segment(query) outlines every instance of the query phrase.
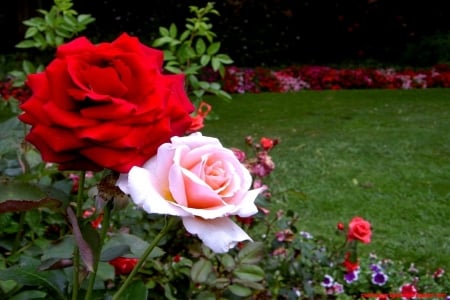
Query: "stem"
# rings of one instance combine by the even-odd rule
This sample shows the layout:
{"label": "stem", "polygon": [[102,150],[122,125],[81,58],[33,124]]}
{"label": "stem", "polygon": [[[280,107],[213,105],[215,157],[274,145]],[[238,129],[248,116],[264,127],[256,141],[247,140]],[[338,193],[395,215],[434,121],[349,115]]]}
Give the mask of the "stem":
{"label": "stem", "polygon": [[19,227],[19,228],[16,234],[12,250],[12,254],[14,254],[17,250],[19,248],[21,239],[23,234],[24,229],[25,217],[26,212],[20,212]]}
{"label": "stem", "polygon": [[166,234],[169,230],[172,225],[176,223],[177,219],[171,216],[168,221],[166,220],[163,228],[158,234],[152,241],[144,253],[127,278],[118,291],[113,296],[112,300],[119,300],[121,295],[131,282],[138,271],[145,262],[147,258],[155,247],[157,246],[160,241]]}
{"label": "stem", "polygon": [[[74,253],[74,257],[73,262],[74,262],[73,269],[73,283],[72,296],[72,300],[77,300],[78,296],[79,286],[80,285],[79,280],[80,257],[79,249],[75,243]],[[78,220],[82,215],[83,194],[84,188],[85,179],[86,171],[81,171],[78,184],[78,189],[76,207],[76,216]]]}
{"label": "stem", "polygon": [[85,300],[87,300],[91,299],[92,294],[96,277],[100,258],[101,250],[103,246],[109,227],[111,211],[109,203],[105,205],[102,223],[101,224],[100,239],[99,244],[99,248],[95,253],[93,271],[91,275],[89,280],[87,292],[85,298]]}

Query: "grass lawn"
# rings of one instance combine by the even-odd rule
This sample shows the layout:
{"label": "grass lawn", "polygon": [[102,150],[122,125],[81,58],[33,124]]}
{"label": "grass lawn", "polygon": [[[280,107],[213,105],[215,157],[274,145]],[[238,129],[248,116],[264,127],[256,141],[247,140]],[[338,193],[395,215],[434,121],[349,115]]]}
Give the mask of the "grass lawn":
{"label": "grass lawn", "polygon": [[425,90],[356,90],[334,91],[303,91],[298,93],[276,94],[271,93],[234,95],[232,101],[227,103],[216,98],[206,98],[207,102],[213,105],[213,111],[219,115],[219,120],[208,121],[202,134],[218,137],[224,145],[245,149],[244,136],[251,135],[258,140],[262,136],[279,137],[280,143],[271,154],[277,167],[270,177],[269,185],[274,195],[272,211],[279,208],[296,210],[302,217],[297,227],[313,234],[333,239],[336,223],[340,221],[346,223],[354,216],[359,215],[370,221],[373,227],[372,243],[359,247],[363,253],[374,252],[383,257],[414,262],[420,266],[450,268],[450,89],[429,89]]}

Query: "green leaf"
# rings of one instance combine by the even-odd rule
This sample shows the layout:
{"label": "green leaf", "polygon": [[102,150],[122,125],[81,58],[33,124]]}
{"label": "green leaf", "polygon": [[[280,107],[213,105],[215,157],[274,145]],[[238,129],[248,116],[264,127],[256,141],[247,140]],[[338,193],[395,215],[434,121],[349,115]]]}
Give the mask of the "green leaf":
{"label": "green leaf", "polygon": [[190,31],[188,30],[187,30],[183,32],[179,38],[180,41],[182,42],[188,39],[190,35]]}
{"label": "green leaf", "polygon": [[124,291],[121,296],[121,299],[126,300],[146,300],[148,297],[148,291],[143,281],[141,280],[137,280],[139,281],[135,281],[127,287]]}
{"label": "green leaf", "polygon": [[130,247],[127,245],[123,244],[121,245],[117,245],[106,247],[103,248],[100,259],[102,261],[110,261],[118,257],[123,256],[128,253],[130,253]]}
{"label": "green leaf", "polygon": [[35,72],[35,68],[32,62],[28,61],[29,60],[24,60],[22,63],[22,67],[26,74],[31,74]]}
{"label": "green leaf", "polygon": [[51,244],[50,245],[47,249],[45,249],[43,254],[41,258],[42,261],[47,260],[53,258],[59,258],[57,259],[66,258],[72,258],[74,249],[75,243],[74,239],[72,235],[68,235],[64,237],[61,240]]}
{"label": "green leaf", "polygon": [[201,81],[198,83],[200,87],[201,88],[205,90],[208,90],[210,86],[210,83],[209,83],[205,81]]}
{"label": "green leaf", "polygon": [[20,49],[28,48],[32,48],[36,47],[36,42],[33,40],[25,40],[23,41],[22,41],[15,45],[16,48],[22,48]]}
{"label": "green leaf", "polygon": [[29,27],[26,32],[25,35],[25,37],[26,39],[31,37],[38,33],[38,29],[34,27]]}
{"label": "green leaf", "polygon": [[203,55],[205,53],[206,49],[206,45],[204,41],[202,40],[204,39],[199,38],[196,43],[195,48],[198,56],[199,55]]}
{"label": "green leaf", "polygon": [[4,270],[0,270],[0,280],[13,280],[23,285],[42,287],[47,288],[53,295],[57,299],[65,300],[65,296],[61,292],[64,288],[64,284],[63,282],[65,277],[62,271],[58,270],[41,272],[37,270],[37,268],[39,261],[35,259],[27,257],[22,257],[20,263]]}
{"label": "green leaf", "polygon": [[169,33],[172,38],[176,38],[177,34],[177,28],[175,24],[173,22],[170,26],[169,31]]}
{"label": "green leaf", "polygon": [[[105,249],[110,247],[126,245],[130,248],[131,253],[136,257],[141,257],[149,245],[149,244],[137,236],[129,234],[123,233],[118,233],[111,237],[111,238],[104,246]],[[156,246],[150,254],[148,258],[154,258],[162,256],[165,252],[160,248]]]}
{"label": "green leaf", "polygon": [[64,15],[63,19],[66,24],[69,25],[72,30],[70,31],[73,31],[77,26],[77,20],[74,16],[70,15],[66,15],[68,14]]}
{"label": "green leaf", "polygon": [[240,263],[245,264],[255,264],[259,262],[264,256],[264,244],[261,242],[251,242],[246,244],[244,248],[240,250],[237,256],[238,259]]}
{"label": "green leaf", "polygon": [[167,28],[163,27],[159,27],[159,32],[162,37],[168,37],[170,36],[169,31]]}
{"label": "green leaf", "polygon": [[258,266],[256,265],[242,265],[235,269],[233,273],[235,275],[239,278],[243,280],[254,281],[252,282],[260,281],[265,278],[264,277],[264,270]]}
{"label": "green leaf", "polygon": [[47,293],[42,291],[36,290],[25,290],[27,291],[20,292],[8,299],[11,300],[24,300],[43,299],[48,299]]}
{"label": "green leaf", "polygon": [[217,42],[213,43],[209,46],[207,50],[207,54],[210,56],[212,56],[219,51],[221,44],[220,42]]}
{"label": "green leaf", "polygon": [[247,297],[251,295],[252,294],[252,290],[249,288],[245,287],[241,285],[235,284],[233,284],[228,287],[228,289],[235,295],[241,297]]}
{"label": "green leaf", "polygon": [[191,278],[194,282],[199,283],[203,283],[207,282],[208,279],[213,270],[213,267],[211,262],[203,258],[200,259],[200,260],[195,263],[192,267],[191,272]]}
{"label": "green leaf", "polygon": [[86,25],[95,21],[95,18],[88,14],[79,14],[77,18],[78,22],[83,25]]}
{"label": "green leaf", "polygon": [[221,64],[221,61],[216,57],[212,57],[211,62],[212,67],[214,71],[216,71],[220,68]]}
{"label": "green leaf", "polygon": [[161,37],[155,40],[152,45],[154,47],[159,47],[165,44],[170,43],[173,39],[171,37],[167,36],[162,36],[164,37]]}
{"label": "green leaf", "polygon": [[179,74],[183,72],[182,71],[180,68],[169,66],[165,66],[165,70],[166,70],[170,72],[175,74]]}
{"label": "green leaf", "polygon": [[108,263],[104,262],[100,262],[98,266],[97,275],[97,279],[102,280],[100,281],[114,280],[115,276],[115,270],[113,266]]}
{"label": "green leaf", "polygon": [[211,57],[208,55],[202,55],[200,59],[200,63],[202,66],[206,66],[210,61]]}
{"label": "green leaf", "polygon": [[215,56],[217,57],[215,58],[218,58],[221,63],[225,64],[229,64],[233,63],[233,61],[228,55],[224,54],[219,54]]}
{"label": "green leaf", "polygon": [[235,262],[232,256],[228,254],[225,254],[220,257],[220,261],[225,268],[225,269],[229,271],[235,268]]}

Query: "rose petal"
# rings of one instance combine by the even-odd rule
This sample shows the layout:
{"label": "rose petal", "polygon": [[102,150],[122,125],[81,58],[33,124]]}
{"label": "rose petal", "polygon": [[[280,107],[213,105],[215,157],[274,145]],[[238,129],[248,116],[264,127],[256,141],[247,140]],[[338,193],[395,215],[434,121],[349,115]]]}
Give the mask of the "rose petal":
{"label": "rose petal", "polygon": [[210,220],[205,220],[200,218],[184,217],[182,220],[186,230],[192,234],[196,234],[200,238],[204,244],[217,253],[226,253],[239,242],[246,240],[253,240],[243,230],[227,217]]}
{"label": "rose petal", "polygon": [[[147,170],[139,167],[133,167],[128,174],[128,183],[125,182],[125,178],[121,173],[119,187],[123,191],[129,193],[134,203],[142,208],[149,213],[164,214],[179,216],[187,216],[191,214],[174,205],[173,202],[169,202],[171,197],[169,192],[158,190],[160,188],[154,185],[155,179]],[[163,195],[169,199],[164,199],[162,195]]]}

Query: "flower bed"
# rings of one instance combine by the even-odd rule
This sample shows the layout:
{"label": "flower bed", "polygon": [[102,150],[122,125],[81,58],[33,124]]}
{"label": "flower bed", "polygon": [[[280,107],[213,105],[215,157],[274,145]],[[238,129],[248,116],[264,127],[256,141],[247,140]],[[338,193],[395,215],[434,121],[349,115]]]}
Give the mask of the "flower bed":
{"label": "flower bed", "polygon": [[[221,82],[224,91],[233,94],[270,92],[282,93],[287,92],[294,92],[302,90],[379,89],[385,89],[446,88],[450,87],[450,65],[440,64],[427,69],[413,70],[414,69],[372,68],[340,69],[323,66],[292,66],[277,70],[262,67],[254,68],[244,68],[233,66],[227,68],[224,78],[220,78],[219,74],[209,69],[204,70],[200,77],[209,82]],[[0,82],[0,96],[6,99],[13,97],[19,100],[27,99],[30,95],[28,89],[14,87],[10,78]]]}
{"label": "flower bed", "polygon": [[[301,90],[324,90],[331,89],[335,90],[346,89],[404,89],[423,88],[450,87],[450,65],[440,64],[427,69],[416,70],[410,69],[405,69],[399,70],[392,68],[378,69],[372,68],[339,69],[323,66],[292,66],[278,70],[273,70],[266,68],[241,68],[234,66],[227,68],[225,76],[222,82],[224,90],[229,93],[241,93],[280,92],[293,92]],[[218,81],[220,80],[214,72],[206,71],[202,76],[204,80],[211,81]]]}

